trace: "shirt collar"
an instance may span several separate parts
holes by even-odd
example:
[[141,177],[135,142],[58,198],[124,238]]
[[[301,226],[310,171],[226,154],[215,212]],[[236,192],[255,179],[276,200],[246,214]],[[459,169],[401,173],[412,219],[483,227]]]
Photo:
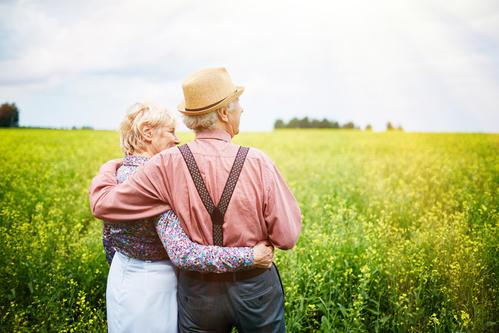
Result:
[[213,139],[220,140],[226,142],[230,142],[231,138],[230,134],[225,131],[218,129],[211,129],[209,130],[204,130],[197,132],[196,133],[196,139]]
[[128,166],[140,166],[150,159],[148,157],[141,155],[128,155],[124,157],[123,161],[123,165]]

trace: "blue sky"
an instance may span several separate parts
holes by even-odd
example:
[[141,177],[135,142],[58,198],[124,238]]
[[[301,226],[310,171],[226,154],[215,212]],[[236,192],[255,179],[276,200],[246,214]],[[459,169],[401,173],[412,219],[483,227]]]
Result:
[[89,125],[99,129],[116,129],[128,106],[139,101],[164,105],[174,112],[182,98],[181,83],[187,75],[203,67],[226,66],[237,84],[244,85],[246,89],[241,101],[245,110],[241,124],[242,130],[270,130],[276,118],[288,119],[292,117],[330,118],[341,122],[352,121],[363,127],[370,122],[376,130],[383,130],[388,120],[410,131],[432,131],[499,132],[499,1],[394,0],[362,1],[141,1],[137,0],[95,1],[0,1],[0,102],[16,102],[21,110],[20,125],[64,127]]

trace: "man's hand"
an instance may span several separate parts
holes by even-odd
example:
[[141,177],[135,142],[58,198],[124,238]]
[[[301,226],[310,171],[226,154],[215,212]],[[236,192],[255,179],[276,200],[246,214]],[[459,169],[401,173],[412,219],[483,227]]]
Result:
[[268,245],[267,241],[262,241],[253,247],[254,259],[254,261],[253,265],[258,268],[270,268],[272,264],[274,255],[274,247],[269,245]]

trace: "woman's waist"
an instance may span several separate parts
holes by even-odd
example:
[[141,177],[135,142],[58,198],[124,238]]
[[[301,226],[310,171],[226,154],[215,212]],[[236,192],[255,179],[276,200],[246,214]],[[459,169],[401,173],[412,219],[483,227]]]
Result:
[[176,269],[172,263],[169,259],[154,260],[135,258],[128,255],[118,250],[115,253],[115,258],[112,260],[119,260],[121,268],[125,268],[130,271],[141,271],[146,268],[148,270],[154,270],[158,269],[162,270],[162,267],[166,267]]
[[119,252],[131,258],[144,261],[150,261],[169,260],[168,255],[165,250],[162,246],[152,246],[151,244],[147,245],[137,246],[131,246],[128,244],[123,244],[117,243],[119,244],[113,244],[114,249]]
[[159,239],[151,239],[132,237],[128,237],[112,236],[111,244],[114,249],[131,258],[147,261],[152,261],[165,260],[169,259],[167,253],[164,248],[163,245]]

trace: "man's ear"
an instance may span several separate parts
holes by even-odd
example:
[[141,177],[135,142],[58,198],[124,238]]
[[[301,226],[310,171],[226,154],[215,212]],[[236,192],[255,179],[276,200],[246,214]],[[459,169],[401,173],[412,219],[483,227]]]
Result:
[[141,134],[143,137],[147,142],[151,142],[153,137],[153,129],[148,124],[144,124],[140,129]]
[[220,121],[225,123],[229,121],[228,116],[228,111],[227,107],[223,107],[217,110],[218,117]]

